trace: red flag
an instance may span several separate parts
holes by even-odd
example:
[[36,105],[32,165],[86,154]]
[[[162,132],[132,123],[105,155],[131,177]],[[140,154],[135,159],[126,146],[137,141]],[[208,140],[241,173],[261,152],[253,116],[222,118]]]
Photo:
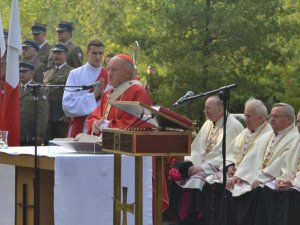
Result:
[[22,50],[21,45],[21,39],[20,24],[19,13],[18,0],[12,0],[11,10],[10,25],[8,40],[7,57],[7,61],[6,80],[4,90],[3,106],[1,107],[2,113],[2,117],[1,130],[8,130],[8,146],[18,146],[20,143],[20,127],[19,104],[19,56]]
[[[6,50],[5,41],[3,32],[3,28],[2,24],[1,15],[0,16],[0,110],[2,107],[2,57],[3,57]],[[1,124],[1,112],[0,114],[0,126]]]

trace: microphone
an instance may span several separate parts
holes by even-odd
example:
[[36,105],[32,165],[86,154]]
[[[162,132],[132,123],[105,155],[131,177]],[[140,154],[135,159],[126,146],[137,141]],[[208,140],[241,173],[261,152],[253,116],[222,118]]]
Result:
[[80,90],[87,90],[93,88],[102,86],[101,85],[101,83],[97,82],[94,83],[89,85],[82,85],[80,88]]
[[194,96],[194,92],[192,91],[187,91],[187,92],[184,96],[180,98],[174,103],[172,107],[173,107],[173,108],[178,106],[182,104],[182,102],[183,104],[185,99],[186,101],[186,99],[191,97]]

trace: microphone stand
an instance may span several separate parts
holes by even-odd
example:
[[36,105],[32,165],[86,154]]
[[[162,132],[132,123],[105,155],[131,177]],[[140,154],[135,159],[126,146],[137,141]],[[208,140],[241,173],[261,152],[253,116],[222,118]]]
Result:
[[34,117],[35,125],[35,141],[34,150],[35,148],[34,155],[34,206],[34,225],[39,225],[40,223],[40,219],[39,221],[40,215],[40,171],[39,167],[37,147],[38,143],[37,144],[38,133],[37,128],[38,118],[37,113],[38,115],[38,105],[40,90],[42,88],[47,88],[47,87],[51,88],[55,87],[56,88],[78,88],[73,91],[79,91],[89,89],[91,88],[90,85],[76,86],[57,85],[53,85],[36,83],[37,84],[29,84],[28,87],[30,88],[32,96],[34,97],[35,105],[35,119]]
[[228,115],[227,111],[228,105],[228,101],[230,96],[229,89],[225,89],[221,91],[220,90],[219,95],[220,98],[223,102],[224,113],[223,116],[223,132],[222,147],[223,167],[223,212],[224,217],[223,224],[226,225],[227,223],[227,208],[226,206],[227,200],[226,181],[227,183],[226,158],[226,139],[227,119]]
[[40,86],[39,85],[35,85],[31,87],[31,94],[33,95],[35,103],[35,119],[34,117],[35,125],[35,143],[34,150],[35,148],[34,155],[34,225],[39,225],[39,221],[40,211],[39,213],[40,207],[40,171],[38,167],[38,163],[37,146],[37,140],[38,136],[37,131],[37,125],[38,119],[37,115],[38,111],[38,103],[40,90]]

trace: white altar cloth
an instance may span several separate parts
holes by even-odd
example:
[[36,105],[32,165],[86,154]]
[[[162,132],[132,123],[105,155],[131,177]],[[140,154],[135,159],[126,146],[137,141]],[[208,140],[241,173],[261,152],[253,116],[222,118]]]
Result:
[[[46,147],[38,147],[38,156],[55,157],[54,198],[54,217],[55,225],[98,225],[112,225],[113,223],[113,163],[113,155],[97,155],[61,153],[68,150],[59,147],[55,147],[51,146],[50,148]],[[143,224],[148,225],[152,225],[152,161],[151,157],[144,157],[143,164]],[[134,157],[126,156],[122,156],[122,186],[128,187],[128,203],[134,203]],[[0,225],[10,225],[10,223],[3,223],[2,218],[9,216],[6,221],[12,221],[11,214],[14,209],[4,209],[11,204],[11,198],[1,200],[0,209]],[[13,154],[34,154],[34,147],[12,147],[2,152]],[[4,195],[10,196],[14,195],[15,189],[6,187],[5,191],[10,191]],[[134,216],[128,213],[128,225],[134,225]],[[0,174],[0,184],[4,179],[9,180],[14,180],[14,177],[6,177]],[[4,190],[0,185],[1,194]],[[3,214],[9,210],[10,214]],[[9,169],[6,169],[5,175]]]

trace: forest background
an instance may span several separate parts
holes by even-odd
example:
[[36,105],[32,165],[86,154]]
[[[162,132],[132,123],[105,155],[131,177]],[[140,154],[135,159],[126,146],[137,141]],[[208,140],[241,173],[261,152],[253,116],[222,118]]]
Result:
[[[292,105],[297,112],[300,106],[300,1],[296,0],[144,0],[19,0],[22,39],[32,38],[30,31],[32,23],[36,21],[48,24],[47,38],[51,45],[57,42],[55,28],[60,20],[72,21],[75,26],[73,41],[81,46],[84,51],[89,40],[94,39],[101,39],[105,45],[105,54],[112,53],[125,53],[132,54],[136,40],[140,46],[137,50],[137,66],[138,74],[144,82],[148,79],[147,70],[148,65],[156,66],[158,73],[155,91],[153,95],[158,104],[171,107],[176,100],[190,90],[196,94],[217,89],[226,85],[234,83],[238,86],[231,91],[229,106],[229,111],[235,113],[243,113],[244,102],[250,97],[260,98],[267,106],[269,110],[275,102],[286,102]],[[205,98],[200,98],[192,103],[175,110],[193,120],[202,123],[204,118],[203,112]],[[0,0],[0,11],[4,28],[8,28],[9,24],[11,0]]]

